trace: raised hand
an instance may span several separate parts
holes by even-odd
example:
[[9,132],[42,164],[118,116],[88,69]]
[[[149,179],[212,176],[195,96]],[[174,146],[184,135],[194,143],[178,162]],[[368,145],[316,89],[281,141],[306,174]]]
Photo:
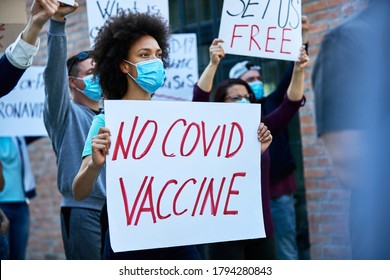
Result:
[[72,6],[65,4],[61,3],[59,8],[57,12],[54,14],[53,19],[60,21],[63,21],[67,15],[71,14],[72,13],[76,10],[77,10],[78,6],[79,6],[77,2],[75,2],[74,6]]
[[271,143],[273,138],[271,133],[268,129],[267,126],[264,125],[264,123],[260,123],[260,124],[257,131],[257,136],[258,140],[261,144],[261,154],[268,148]]
[[300,51],[300,55],[298,60],[295,64],[295,68],[296,67],[303,70],[308,67],[308,66],[310,62],[310,58],[306,52],[305,47],[303,46],[301,46]]
[[225,56],[225,53],[223,47],[218,43],[222,43],[225,42],[221,39],[214,39],[212,43],[209,48],[210,59],[210,63],[214,65],[218,65],[223,57]]
[[92,139],[92,161],[95,166],[100,168],[105,162],[106,161],[106,157],[109,153],[109,149],[111,144],[111,140],[110,138],[111,134],[109,129],[105,127],[101,127],[99,130],[98,134]]
[[37,24],[41,26],[42,26],[48,21],[50,17],[56,13],[60,5],[59,1],[53,0],[35,0],[32,5],[31,10],[32,21]]

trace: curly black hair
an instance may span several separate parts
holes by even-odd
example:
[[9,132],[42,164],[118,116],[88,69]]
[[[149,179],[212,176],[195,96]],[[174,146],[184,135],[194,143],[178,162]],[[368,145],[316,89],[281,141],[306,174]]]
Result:
[[122,61],[127,58],[129,48],[141,37],[145,35],[150,35],[157,41],[162,51],[162,60],[165,67],[168,65],[169,43],[171,32],[166,20],[162,16],[149,13],[139,13],[122,11],[117,15],[109,18],[99,30],[98,34],[94,41],[94,47],[91,53],[95,64],[94,74],[99,77],[99,81],[103,94],[106,99],[122,99],[126,92],[127,88],[127,83],[126,76],[120,70],[119,66]]
[[249,85],[248,83],[241,79],[231,78],[225,80],[218,84],[214,96],[214,102],[225,102],[225,99],[227,94],[227,90],[231,87],[235,85],[241,85],[245,86],[250,96],[250,102],[253,103],[255,102],[255,97],[253,91]]

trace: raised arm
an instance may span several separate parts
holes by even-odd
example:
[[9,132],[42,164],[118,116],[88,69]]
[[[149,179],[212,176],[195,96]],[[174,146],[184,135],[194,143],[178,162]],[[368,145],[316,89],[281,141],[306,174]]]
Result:
[[31,7],[31,15],[25,28],[15,41],[15,42],[6,49],[5,54],[0,59],[0,73],[1,77],[0,82],[0,97],[5,95],[12,91],[25,71],[33,63],[33,58],[38,51],[39,43],[39,34],[46,21],[57,11],[59,4],[56,0],[35,0]]
[[297,101],[302,100],[304,93],[304,87],[305,71],[308,65],[309,65],[310,59],[306,52],[305,48],[303,45],[300,50],[300,53],[299,60],[295,63],[292,78],[287,93],[289,100],[293,101]]
[[54,0],[35,0],[32,5],[31,10],[31,16],[29,21],[26,27],[22,33],[21,38],[26,42],[31,45],[35,45],[37,42],[39,34],[41,31],[43,26],[49,19],[58,9],[60,5],[58,1]]
[[[69,89],[67,67],[66,68],[67,54],[67,40],[65,30],[66,16],[76,10],[78,6],[69,6],[62,4],[61,5],[57,12],[51,17],[48,33],[48,44],[47,49],[48,55],[47,64],[44,72],[45,92],[45,102],[44,119],[46,127],[56,129],[62,126],[66,119],[70,104],[71,98],[71,94]],[[55,139],[54,142],[60,141],[60,139]],[[47,131],[51,135],[51,131]]]
[[210,61],[202,73],[197,83],[194,88],[193,101],[209,101],[210,92],[211,92],[213,85],[214,78],[219,64],[222,59],[225,55],[223,47],[218,44],[223,42],[223,39],[214,39],[212,43],[209,48]]
[[[278,84],[275,90],[267,97],[267,101],[262,105],[266,115],[271,112],[278,106],[282,103],[292,79],[292,76],[295,63],[292,61],[288,63],[286,71],[284,73],[283,77]],[[309,44],[309,34],[310,24],[309,20],[307,16],[303,15],[301,20],[302,24],[302,41],[305,47],[307,53],[308,52]]]
[[223,47],[218,44],[223,42],[223,40],[221,39],[214,39],[209,49],[210,60],[209,63],[201,75],[198,82],[198,86],[204,91],[206,91],[210,92],[212,89],[214,78],[219,64],[222,59],[225,55]]

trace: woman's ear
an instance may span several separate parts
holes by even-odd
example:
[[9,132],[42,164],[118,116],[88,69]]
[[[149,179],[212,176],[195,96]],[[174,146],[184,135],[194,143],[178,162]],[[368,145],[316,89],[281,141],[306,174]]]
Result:
[[122,72],[126,74],[129,72],[130,72],[129,66],[127,62],[123,61],[122,61],[119,66],[119,67],[121,71]]

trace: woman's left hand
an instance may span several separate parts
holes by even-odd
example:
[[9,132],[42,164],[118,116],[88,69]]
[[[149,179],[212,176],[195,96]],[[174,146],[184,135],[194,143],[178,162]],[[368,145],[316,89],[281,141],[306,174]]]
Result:
[[261,154],[263,154],[265,150],[269,147],[271,143],[273,138],[271,133],[268,129],[267,126],[264,125],[264,123],[260,123],[257,133],[259,142],[261,143]]

